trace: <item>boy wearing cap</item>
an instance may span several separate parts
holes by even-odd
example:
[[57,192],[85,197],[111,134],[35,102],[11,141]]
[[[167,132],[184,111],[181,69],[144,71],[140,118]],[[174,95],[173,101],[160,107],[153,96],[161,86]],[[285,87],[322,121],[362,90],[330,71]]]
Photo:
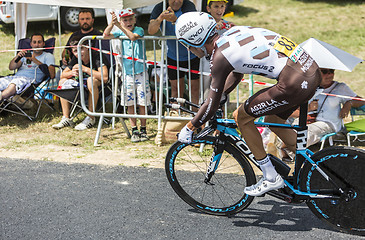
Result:
[[[145,115],[147,106],[151,105],[151,93],[148,79],[143,79],[149,75],[143,72],[147,69],[143,63],[123,58],[123,72],[125,77],[121,98],[122,105],[127,106],[128,114],[134,114],[135,104],[138,104],[139,108],[139,112],[141,115]],[[127,36],[130,40],[122,40],[123,55],[136,58],[141,60],[146,59],[145,50],[143,47],[142,41],[138,39],[144,36],[144,32],[143,28],[136,26],[136,19],[134,13],[131,8],[121,10],[119,13],[120,23],[114,12],[111,12],[112,18],[112,22],[105,28],[103,36],[106,38],[116,38],[120,36]],[[132,134],[131,141],[134,142],[145,141],[149,139],[147,135],[146,126],[146,119],[142,118],[140,120],[141,123],[140,132],[138,131],[136,118],[130,118],[130,121],[132,129]],[[114,26],[120,28],[114,32],[110,32]]]
[[218,31],[218,34],[221,35],[230,28],[236,25],[231,22],[229,22],[225,20],[222,18],[224,14],[225,13],[227,0],[208,0],[207,3],[207,12],[211,14],[217,23],[217,25],[216,27]]

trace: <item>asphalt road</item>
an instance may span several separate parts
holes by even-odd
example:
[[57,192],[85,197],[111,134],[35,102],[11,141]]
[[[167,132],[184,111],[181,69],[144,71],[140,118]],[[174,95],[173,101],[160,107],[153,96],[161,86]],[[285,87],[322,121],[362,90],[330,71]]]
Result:
[[113,167],[85,164],[68,164],[52,162],[0,159],[0,239],[135,239],[287,239],[363,239],[359,237],[337,232],[315,217],[304,205],[290,205],[269,197],[255,199],[248,209],[230,218],[211,216],[197,212],[178,198],[169,185],[163,169],[155,169],[119,166]]

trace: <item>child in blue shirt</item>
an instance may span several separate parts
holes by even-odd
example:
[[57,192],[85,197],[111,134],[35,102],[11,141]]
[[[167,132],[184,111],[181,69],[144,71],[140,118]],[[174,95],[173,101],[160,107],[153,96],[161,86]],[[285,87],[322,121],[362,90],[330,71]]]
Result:
[[[139,107],[139,114],[145,115],[145,106],[151,105],[151,96],[150,87],[148,79],[143,78],[148,76],[147,72],[144,74],[146,70],[145,64],[138,61],[135,61],[125,58],[125,56],[136,58],[140,60],[145,59],[145,51],[142,42],[139,38],[144,36],[144,29],[135,25],[136,21],[135,15],[131,8],[120,10],[119,16],[121,21],[118,21],[116,14],[111,11],[112,21],[106,28],[103,35],[105,39],[116,38],[120,36],[127,36],[130,40],[122,40],[122,51],[123,67],[124,79],[121,97],[122,106],[127,106],[128,112],[130,114],[134,114],[134,106],[136,103]],[[130,121],[132,129],[132,134],[131,141],[134,142],[144,141],[148,140],[146,129],[146,119],[142,118],[140,120],[141,123],[140,132],[138,131],[136,118],[130,118]],[[111,32],[114,26],[118,27],[118,31]]]

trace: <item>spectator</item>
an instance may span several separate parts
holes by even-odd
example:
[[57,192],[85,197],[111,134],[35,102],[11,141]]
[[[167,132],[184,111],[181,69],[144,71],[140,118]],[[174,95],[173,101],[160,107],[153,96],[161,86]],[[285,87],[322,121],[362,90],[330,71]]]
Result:
[[[363,101],[352,100],[348,98],[343,98],[321,94],[316,97],[315,101],[309,102],[309,109],[318,111],[314,122],[308,125],[308,133],[307,146],[310,146],[319,142],[324,135],[334,132],[339,132],[343,126],[343,118],[347,117],[350,111],[351,107],[359,107],[365,104]],[[334,69],[327,69],[321,68],[322,80],[320,86],[324,89],[322,93],[327,93],[361,98],[344,83],[341,83],[337,81],[334,81]],[[298,115],[294,115],[294,117],[298,117]]]
[[[80,28],[81,29],[77,31],[72,34],[66,44],[66,46],[70,46],[70,43],[71,39],[75,36],[79,36],[81,40],[81,38],[89,35],[102,35],[102,32],[93,29],[94,21],[94,10],[91,8],[84,8],[80,10],[78,17],[78,21]],[[68,66],[69,62],[70,62],[74,55],[70,50],[69,48],[65,48],[62,53],[62,64],[64,67]],[[97,47],[97,43],[93,43],[96,44],[93,46]]]
[[[89,48],[82,46],[81,51],[82,68],[84,85],[87,86],[89,92],[88,97],[88,109],[93,112],[98,100],[99,96],[99,88],[101,85],[101,81],[107,82],[108,78],[108,67],[104,64],[105,60],[104,55],[102,61],[100,61],[100,57],[98,52],[92,51],[92,57],[90,60]],[[62,73],[59,85],[62,89],[70,88],[78,86],[79,66],[78,61],[78,57],[77,53],[78,51],[76,46],[80,40],[82,36],[74,36],[70,42],[71,46],[75,46],[71,48],[74,55],[69,64]],[[56,129],[60,129],[67,126],[73,126],[74,124],[70,117],[70,103],[65,99],[60,98],[63,115],[61,121],[57,124],[51,126]],[[82,122],[75,127],[76,130],[84,130],[92,127],[95,123],[95,117],[91,116],[87,116]],[[93,69],[90,68],[90,64],[92,64]],[[93,78],[91,78],[91,71],[93,74]]]
[[[143,63],[123,58],[123,71],[125,76],[125,80],[123,83],[123,88],[121,96],[121,101],[122,105],[127,106],[128,114],[134,114],[135,103],[139,105],[139,114],[144,115],[146,114],[145,107],[151,105],[151,96],[150,87],[148,79],[144,79],[144,76],[148,77],[147,68]],[[146,59],[145,49],[143,49],[142,41],[137,39],[144,36],[144,31],[142,27],[135,26],[136,20],[134,12],[129,8],[120,11],[119,15],[120,19],[119,23],[115,13],[111,11],[112,21],[104,31],[104,37],[109,39],[115,37],[126,36],[131,40],[122,40],[123,50],[122,55],[125,55],[139,59]],[[149,139],[147,135],[146,126],[146,119],[141,117],[140,121],[141,123],[140,132],[138,131],[136,118],[130,118],[132,130],[131,142],[145,141]],[[110,33],[114,26],[119,28],[117,31]]]
[[[187,12],[196,11],[195,5],[188,0],[167,0],[167,10],[163,11],[163,1],[155,6],[151,14],[150,21],[148,28],[148,33],[152,35],[156,33],[160,29],[162,32],[162,24],[163,20],[166,20],[166,36],[175,36],[175,23],[178,17]],[[179,56],[177,56],[176,41],[174,40],[168,40],[167,43],[168,48],[167,53],[167,64],[171,66],[177,66],[177,61],[179,61],[179,67],[188,68],[188,63],[189,57],[187,49],[180,43],[178,43],[178,50]],[[188,72],[179,71],[179,81],[177,81],[177,71],[173,69],[168,68],[168,75],[171,86],[171,97],[183,97],[185,89],[185,76]],[[191,92],[192,102],[197,103],[199,102],[199,87],[200,89],[199,75],[191,73]],[[199,71],[200,60],[194,54],[190,54],[190,69]],[[178,82],[179,84],[179,94],[178,91]]]
[[[25,88],[31,84],[35,76],[35,83],[39,83],[43,80],[45,76],[49,74],[51,78],[55,78],[55,70],[54,66],[55,62],[54,56],[50,53],[42,51],[44,49],[37,49],[45,47],[45,43],[43,35],[39,33],[34,33],[31,38],[30,46],[34,49],[31,54],[31,56],[26,56],[27,51],[23,50],[19,51],[17,55],[10,61],[9,66],[9,70],[18,70],[15,74],[11,76],[7,76],[0,78],[0,102],[2,99],[6,99],[16,94],[20,94]],[[44,70],[40,65],[47,66]],[[35,68],[36,70],[36,76],[35,75]]]
[[236,25],[233,23],[223,19],[223,16],[225,12],[226,8],[227,0],[208,0],[207,3],[207,12],[211,14],[211,15],[215,20],[217,24],[217,26],[216,26],[218,34],[221,35],[226,31],[232,27]]

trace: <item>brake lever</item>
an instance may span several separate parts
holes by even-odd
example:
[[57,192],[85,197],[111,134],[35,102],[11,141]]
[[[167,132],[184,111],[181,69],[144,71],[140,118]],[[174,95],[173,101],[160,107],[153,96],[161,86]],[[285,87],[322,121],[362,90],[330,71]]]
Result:
[[178,104],[172,103],[173,104],[169,103],[165,103],[165,105],[164,103],[165,107],[169,108],[178,109],[184,112],[186,112],[195,116],[197,113],[188,109],[187,109],[183,107]]

